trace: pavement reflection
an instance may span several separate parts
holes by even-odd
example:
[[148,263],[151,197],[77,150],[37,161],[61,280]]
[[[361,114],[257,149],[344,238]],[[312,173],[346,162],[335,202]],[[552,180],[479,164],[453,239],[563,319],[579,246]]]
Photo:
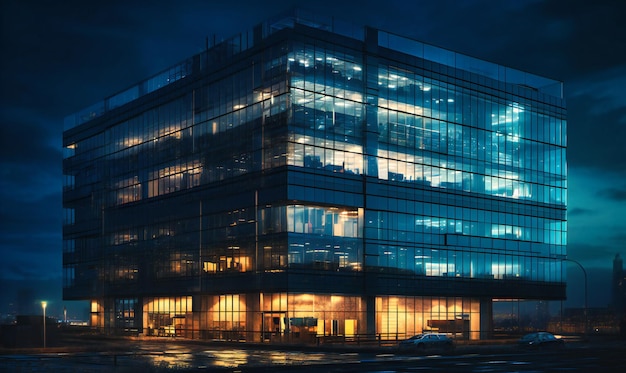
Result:
[[403,367],[446,367],[446,371],[493,371],[548,371],[556,366],[568,365],[576,369],[606,363],[624,363],[626,347],[622,341],[569,344],[558,357],[551,353],[521,351],[510,345],[459,346],[454,353],[438,354],[414,354],[387,349],[348,350],[342,348],[323,350],[308,348],[286,347],[276,350],[272,346],[206,343],[187,341],[137,340],[94,341],[91,347],[41,350],[28,353],[0,353],[0,371],[52,371],[56,373],[71,372],[115,372],[150,371],[155,372],[178,371],[217,371],[268,372],[280,369],[284,372],[293,371],[332,371],[341,365],[343,370],[334,371],[394,371],[405,371]]

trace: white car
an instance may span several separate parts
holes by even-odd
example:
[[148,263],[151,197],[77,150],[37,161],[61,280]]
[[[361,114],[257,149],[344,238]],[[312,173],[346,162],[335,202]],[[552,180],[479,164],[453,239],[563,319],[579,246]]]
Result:
[[454,343],[452,339],[445,334],[439,333],[423,333],[414,336],[408,339],[401,341],[399,345],[400,349],[422,350],[433,349],[438,349],[449,350],[454,347]]

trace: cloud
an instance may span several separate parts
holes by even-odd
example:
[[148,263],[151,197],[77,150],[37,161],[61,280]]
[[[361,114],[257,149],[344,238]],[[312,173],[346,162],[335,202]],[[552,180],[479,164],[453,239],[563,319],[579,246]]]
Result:
[[1,254],[3,259],[0,263],[0,273],[7,278],[37,278],[46,277],[52,274],[60,275],[61,269],[62,235],[61,230],[62,224],[61,193],[60,189],[51,194],[41,196],[37,195],[36,187],[31,187],[31,191],[34,195],[30,200],[11,198],[10,191],[5,190],[5,185],[3,185],[1,196],[3,202],[0,206],[0,242]]
[[[626,30],[622,25],[621,15],[626,9],[625,4],[618,4],[613,0],[599,0],[592,4],[584,0],[572,0],[568,1],[548,0],[549,1],[503,2],[491,1],[453,2],[444,7],[437,1],[434,6],[440,10],[427,15],[426,23],[433,29],[428,35],[428,40],[459,51],[464,51],[472,55],[515,68],[566,81],[577,78],[583,73],[604,71],[623,64],[618,51],[624,50],[623,41],[626,37]],[[428,22],[428,16],[432,19],[446,19],[446,22]]]
[[610,237],[611,241],[617,245],[617,247],[622,247],[626,252],[626,232],[623,232],[615,234],[614,235]]
[[611,188],[598,191],[597,195],[614,201],[622,202],[626,201],[626,186],[622,187],[624,188]]
[[[60,241],[62,222],[62,199],[61,190],[55,192],[48,195],[40,196],[36,196],[28,200],[22,200],[7,198],[7,193],[3,191],[3,203],[0,207],[0,219],[3,223],[0,226],[0,240],[3,244],[7,243],[11,240],[15,241],[12,237],[20,237],[21,242],[28,242],[39,236],[54,236]],[[37,242],[32,242],[36,246]]]
[[597,213],[595,211],[591,209],[581,208],[574,208],[569,210],[568,211],[568,215],[571,216],[590,215]]
[[582,74],[568,81],[566,85],[568,92],[568,96],[570,99],[574,97],[583,97],[592,96],[601,103],[591,108],[591,112],[595,114],[601,113],[608,110],[614,110],[626,106],[626,98],[623,88],[626,84],[626,64],[598,72]]
[[[568,162],[574,167],[587,167],[612,172],[620,172],[626,175],[626,149],[623,142],[626,137],[626,101],[622,107],[611,108],[604,106],[603,100],[597,97],[586,94],[570,98],[568,103],[569,111],[568,115],[570,119],[568,126]],[[604,111],[599,110],[604,107]]]
[[61,276],[62,270],[62,264],[60,244],[60,236],[53,240],[38,240],[34,237],[27,239],[28,244],[20,243],[13,245],[7,245],[3,242],[2,247],[4,260],[0,264],[0,270],[4,278],[17,279],[32,279],[47,278],[51,276]]
[[[54,162],[60,166],[60,154],[61,138],[60,133],[56,131],[55,123],[50,123],[47,112],[38,112],[39,107],[23,103],[0,108],[0,114],[2,118],[2,123],[0,141],[0,159],[4,162],[16,162],[34,164],[44,163],[48,167]],[[50,159],[50,151],[58,153],[58,160]]]
[[624,254],[626,248],[614,244],[608,240],[600,242],[593,244],[588,244],[572,243],[568,244],[567,253],[568,258],[578,261],[585,267],[610,267],[615,254],[622,252],[622,257],[626,257]]
[[[551,33],[559,30],[549,26],[555,23],[561,23],[569,26],[568,32],[554,40],[555,44],[541,43],[546,48],[553,48],[561,53],[560,64],[550,68],[564,79],[568,79],[579,76],[580,72],[604,71],[613,67],[623,65],[623,59],[618,57],[619,51],[623,51],[623,42],[626,37],[626,30],[623,26],[622,15],[626,9],[626,5],[612,0],[597,0],[592,4],[584,0],[550,0],[536,3],[534,7],[529,7],[528,12],[538,12],[542,18],[538,24],[529,25],[538,29],[540,38],[529,38],[529,42],[533,44],[540,40],[551,37]],[[535,64],[543,64],[542,58],[535,58]]]
[[616,243],[621,244],[625,249],[626,247],[626,231],[624,231],[611,236],[611,240],[615,242]]

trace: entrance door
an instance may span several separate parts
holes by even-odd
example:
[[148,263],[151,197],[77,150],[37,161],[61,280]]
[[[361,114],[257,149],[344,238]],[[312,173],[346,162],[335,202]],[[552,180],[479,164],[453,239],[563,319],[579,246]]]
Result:
[[282,312],[268,312],[263,314],[263,323],[262,327],[263,333],[263,340],[279,340],[285,335],[286,329],[285,319],[286,313]]
[[174,335],[178,337],[187,337],[186,319],[185,316],[181,315],[176,315],[172,318],[174,330]]

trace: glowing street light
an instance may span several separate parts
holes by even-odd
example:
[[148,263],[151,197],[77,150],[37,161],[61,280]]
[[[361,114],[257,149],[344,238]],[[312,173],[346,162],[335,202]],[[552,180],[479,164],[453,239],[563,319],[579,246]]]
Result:
[[42,301],[41,304],[43,311],[43,347],[46,348],[46,313],[47,301]]

